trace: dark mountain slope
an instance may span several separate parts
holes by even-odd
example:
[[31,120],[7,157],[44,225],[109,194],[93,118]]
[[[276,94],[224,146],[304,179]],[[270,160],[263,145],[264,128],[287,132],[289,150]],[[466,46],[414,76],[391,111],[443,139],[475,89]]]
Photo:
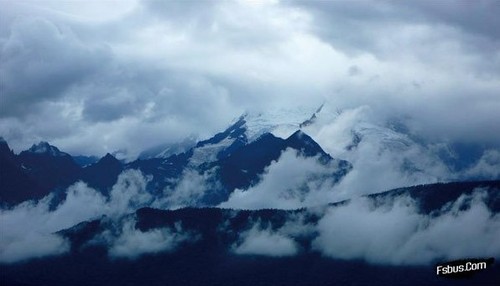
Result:
[[85,182],[91,187],[101,191],[104,195],[108,195],[111,188],[116,182],[119,174],[122,172],[123,168],[122,163],[109,153],[102,158],[97,162],[91,165],[84,168],[83,169],[79,178]]
[[[484,271],[476,273],[469,279],[449,279],[436,276],[435,265],[411,266],[393,266],[370,264],[357,260],[340,260],[325,257],[310,249],[310,242],[314,235],[300,239],[301,252],[291,257],[269,257],[253,255],[237,255],[232,252],[232,246],[239,241],[240,235],[258,223],[264,229],[274,230],[283,226],[295,215],[305,215],[304,223],[315,225],[321,213],[304,209],[291,211],[267,209],[254,211],[207,208],[202,209],[188,208],[171,211],[143,208],[131,216],[137,218],[136,229],[144,232],[166,227],[181,225],[184,232],[189,233],[197,239],[190,243],[182,244],[175,251],[152,254],[133,259],[108,257],[105,245],[96,243],[95,237],[106,230],[114,231],[121,226],[106,218],[80,224],[70,229],[59,232],[71,241],[73,247],[69,254],[8,265],[1,265],[0,278],[2,285],[73,285],[258,285],[334,285],[338,284],[361,285],[470,285],[494,285],[500,276],[500,266],[496,264]],[[391,198],[410,196],[424,203],[437,196],[439,203],[423,205],[421,212],[436,211],[448,203],[455,201],[460,194],[470,194],[478,187],[484,188],[486,194],[485,199],[490,211],[497,212],[500,181],[437,184],[404,188],[368,196],[373,203],[390,202]],[[334,208],[347,202],[340,202],[329,206]]]
[[455,201],[462,195],[470,195],[475,189],[484,189],[489,194],[486,198],[486,204],[493,213],[500,213],[500,180],[496,180],[492,181],[484,181],[440,183],[400,188],[380,193],[368,195],[367,196],[376,200],[381,198],[394,200],[395,199],[406,195],[412,198],[418,202],[421,212],[425,214],[429,214],[440,209],[448,203]]
[[209,180],[220,183],[209,189],[199,205],[216,205],[223,201],[227,200],[228,196],[236,189],[246,189],[258,182],[266,167],[274,161],[278,160],[282,152],[288,148],[296,150],[300,156],[313,157],[317,156],[320,163],[326,165],[334,162],[338,162],[338,168],[332,171],[332,177],[338,180],[342,177],[351,169],[351,165],[346,161],[334,159],[328,154],[310,137],[301,131],[296,132],[286,139],[276,137],[270,133],[264,133],[256,141],[248,142],[246,134],[246,120],[242,116],[238,121],[223,131],[206,140],[201,141],[188,151],[165,158],[140,159],[125,165],[125,169],[138,169],[147,175],[152,175],[152,180],[149,186],[152,193],[160,195],[166,187],[174,188],[185,170],[193,170],[201,175],[207,172],[216,176]]
[[[226,187],[231,191],[237,188],[244,189],[258,182],[259,176],[263,173],[265,168],[271,164],[271,162],[278,160],[282,152],[288,148],[294,149],[301,155],[305,157],[312,157],[317,156],[321,164],[325,165],[335,160],[328,154],[310,137],[301,131],[297,131],[285,140],[276,137],[269,133],[264,134],[257,140],[239,149],[217,164],[220,168],[220,174],[221,180]],[[337,160],[340,168],[331,174],[339,179],[343,176],[351,169],[351,165],[347,161]]]
[[23,171],[22,166],[17,160],[16,156],[10,149],[6,141],[0,138],[0,204],[13,205],[29,199],[35,198],[39,199],[45,195],[44,189],[39,186],[35,180],[34,180]]
[[21,152],[18,156],[18,161],[23,167],[26,173],[42,187],[46,194],[57,187],[64,188],[75,181],[78,177],[81,168],[77,165],[69,154],[60,151],[55,147],[45,142],[41,142],[38,144],[32,146],[29,150]]

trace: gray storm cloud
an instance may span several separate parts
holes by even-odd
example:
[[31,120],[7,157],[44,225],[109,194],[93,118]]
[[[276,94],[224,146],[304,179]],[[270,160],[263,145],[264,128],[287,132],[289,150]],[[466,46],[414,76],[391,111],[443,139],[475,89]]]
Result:
[[210,136],[246,110],[266,111],[277,107],[290,108],[327,100],[340,109],[367,105],[380,117],[403,119],[412,132],[431,141],[468,142],[494,149],[499,149],[498,109],[499,71],[498,38],[494,30],[498,5],[486,0],[479,5],[425,2],[413,3],[389,2],[382,4],[341,1],[314,3],[288,1],[255,3],[243,1],[210,3],[139,1],[127,1],[119,10],[111,5],[93,3],[56,5],[52,2],[9,2],[1,12],[0,44],[2,85],[0,131],[17,152],[41,139],[51,142],[72,153],[100,154],[126,148],[131,159],[145,149],[163,143],[180,141],[190,134]]
[[84,78],[98,71],[102,66],[106,65],[109,58],[109,52],[104,45],[95,45],[84,43],[73,32],[69,27],[56,25],[52,22],[43,18],[27,18],[15,21],[12,25],[10,35],[2,41],[1,57],[2,67],[0,71],[2,79],[2,92],[1,103],[3,107],[0,114],[2,118],[11,116],[16,117],[23,117],[27,114],[33,112],[43,104],[48,102],[61,100],[68,88],[79,82]]

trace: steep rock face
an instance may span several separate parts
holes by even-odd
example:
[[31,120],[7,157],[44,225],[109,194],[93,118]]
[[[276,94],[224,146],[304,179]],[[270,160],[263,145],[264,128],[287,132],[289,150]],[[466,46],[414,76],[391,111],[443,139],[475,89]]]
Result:
[[83,169],[79,178],[85,182],[91,187],[101,191],[102,194],[108,195],[111,188],[116,182],[119,174],[123,171],[123,167],[120,161],[115,158],[115,157],[108,153],[102,158],[97,162]]
[[27,153],[37,154],[41,155],[45,155],[55,157],[66,157],[70,155],[68,153],[62,152],[56,147],[52,145],[51,146],[48,142],[42,141],[37,144],[32,145],[26,152]]
[[41,198],[45,194],[42,188],[38,185],[36,181],[26,174],[18,161],[16,156],[12,151],[5,140],[1,137],[0,140],[0,204],[13,205],[32,198]]
[[265,168],[271,164],[271,162],[278,160],[282,152],[288,148],[296,150],[298,154],[304,157],[317,157],[321,164],[325,165],[335,160],[339,162],[339,169],[331,175],[339,178],[346,174],[351,168],[350,164],[346,161],[334,159],[328,154],[310,137],[301,131],[297,131],[285,140],[274,136],[269,133],[264,134],[257,140],[241,148],[223,160],[219,162],[221,180],[228,189],[232,191],[237,188],[244,189],[258,182],[259,176],[264,172]]
[[40,142],[40,143],[32,146],[29,150],[21,152],[18,156],[18,161],[21,165],[27,175],[34,179],[43,189],[47,193],[58,187],[64,188],[73,182],[77,179],[81,168],[77,165],[69,154],[62,152],[57,148],[45,142]]
[[211,182],[206,186],[199,186],[205,189],[200,200],[196,205],[216,205],[228,199],[229,195],[236,189],[246,189],[259,182],[261,176],[265,170],[273,161],[277,161],[285,150],[289,148],[295,150],[298,156],[307,157],[316,157],[320,164],[326,165],[334,161],[338,163],[338,169],[332,170],[331,177],[337,181],[351,169],[351,165],[346,161],[334,159],[321,148],[311,137],[299,130],[285,139],[277,137],[270,133],[264,133],[254,140],[249,141],[247,135],[246,117],[242,117],[225,130],[206,140],[201,141],[188,151],[166,158],[156,158],[144,160],[137,160],[126,165],[126,169],[138,169],[148,175],[152,175],[153,179],[150,184],[151,192],[160,195],[170,195],[162,193],[168,188],[168,192],[175,192],[176,185],[183,180],[185,172],[195,173]]
[[[39,199],[56,189],[60,202],[64,197],[64,192],[67,187],[80,179],[106,196],[122,171],[128,169],[138,169],[150,178],[148,191],[157,196],[168,195],[168,191],[172,192],[183,181],[186,174],[197,174],[207,182],[211,182],[203,192],[201,200],[194,205],[215,205],[226,200],[235,189],[246,189],[259,182],[266,168],[274,161],[279,160],[282,153],[287,149],[295,150],[298,156],[307,157],[317,157],[318,162],[324,165],[337,160],[339,168],[330,175],[338,180],[350,170],[350,164],[345,161],[334,159],[328,154],[310,137],[302,131],[297,131],[285,139],[263,131],[268,130],[269,126],[253,118],[251,124],[252,141],[248,138],[249,124],[247,116],[242,116],[225,130],[208,139],[199,142],[188,150],[165,157],[166,152],[161,152],[161,156],[147,159],[141,159],[125,164],[108,154],[95,163],[87,164],[82,167],[70,155],[45,142],[34,145],[29,149],[16,156],[5,143],[0,144],[0,148],[6,171],[2,174],[8,181],[9,189],[16,188],[15,193],[26,192],[16,200],[8,199],[18,202],[22,199]],[[6,177],[7,171],[15,175],[8,175],[18,179],[11,180]],[[24,188],[28,191],[18,191]]]
[[186,151],[188,152],[173,155],[165,159],[161,158],[155,158],[142,160],[140,159],[124,165],[124,169],[135,169],[139,170],[146,175],[151,176],[151,180],[148,185],[150,192],[156,195],[161,195],[164,188],[168,186],[171,186],[174,181],[181,176],[183,171],[187,165],[192,154],[192,150]]
[[262,173],[265,167],[269,165],[273,161],[278,159],[281,153],[286,147],[285,140],[276,137],[269,133],[268,132],[255,141],[239,149],[216,164],[216,166],[220,168],[220,179],[226,188],[231,191],[237,188],[245,188],[256,182],[258,175]]
[[319,156],[321,160],[329,160],[333,158],[329,155],[321,148],[319,144],[315,142],[312,138],[303,132],[299,130],[293,134],[284,141],[287,147],[295,149],[299,151],[303,156],[308,157]]
[[15,156],[14,152],[11,150],[8,144],[4,139],[3,137],[0,137],[0,155],[7,159],[11,159],[12,160]]

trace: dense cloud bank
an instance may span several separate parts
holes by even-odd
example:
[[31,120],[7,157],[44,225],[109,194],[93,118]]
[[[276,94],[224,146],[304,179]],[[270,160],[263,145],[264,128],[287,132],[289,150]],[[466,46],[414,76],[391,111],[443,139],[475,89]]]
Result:
[[325,101],[340,109],[368,106],[383,119],[396,118],[405,122],[411,131],[432,142],[467,142],[498,150],[500,141],[498,124],[500,104],[498,96],[500,67],[498,31],[498,6],[495,1],[483,1],[479,4],[425,1],[414,3],[367,3],[348,1],[309,3],[298,1],[273,2],[227,1],[212,3],[141,1],[100,2],[61,4],[49,1],[6,2],[0,14],[0,65],[1,87],[0,132],[18,152],[43,138],[73,154],[101,155],[118,150],[126,150],[124,156],[132,158],[149,147],[164,143],[178,142],[192,133],[204,138],[221,129],[245,110],[259,112],[277,108],[309,107],[312,111]]
[[[127,171],[121,174],[108,199],[81,182],[69,187],[66,200],[54,209],[49,208],[51,196],[36,203],[26,202],[10,209],[1,210],[0,263],[11,263],[51,255],[61,255],[70,250],[74,241],[59,230],[68,229],[83,221],[98,220],[100,226],[97,232],[81,245],[83,252],[90,245],[105,247],[110,259],[135,259],[143,255],[174,252],[182,248],[209,240],[214,243],[213,237],[218,237],[227,251],[236,255],[248,255],[282,257],[291,257],[311,252],[318,253],[330,258],[347,260],[358,259],[374,264],[393,265],[427,265],[431,263],[469,257],[500,257],[500,245],[497,240],[500,234],[500,216],[486,205],[486,201],[493,201],[498,191],[478,188],[468,194],[464,194],[427,214],[420,209],[420,204],[405,193],[397,196],[388,195],[356,198],[339,204],[319,206],[298,211],[272,210],[254,212],[268,215],[241,220],[240,210],[216,210],[227,214],[214,221],[216,227],[208,230],[197,227],[193,221],[214,219],[218,216],[200,218],[179,216],[170,224],[138,227],[138,217],[134,212],[139,208],[150,205],[154,201],[144,188],[147,180],[139,171]],[[85,228],[84,224],[70,230],[75,236]],[[157,220],[142,222],[148,225]]]
[[205,205],[203,202],[204,197],[212,192],[222,189],[220,182],[216,179],[215,174],[216,170],[209,170],[205,172],[201,172],[195,169],[186,168],[179,179],[177,179],[174,187],[166,187],[163,191],[163,196],[154,201],[152,207],[174,209],[184,207]]
[[[354,200],[348,204],[340,207],[329,209],[318,223],[318,229],[319,235],[313,243],[314,247],[326,255],[334,258],[347,259],[362,259],[372,263],[389,264],[426,264],[433,261],[448,261],[470,257],[500,257],[500,244],[497,239],[500,234],[500,215],[491,212],[482,200],[485,194],[482,190],[478,190],[470,196],[463,195],[455,202],[446,206],[435,216],[428,216],[419,214],[417,205],[408,198],[399,198],[390,205],[375,208],[372,202],[365,199]],[[464,204],[469,207],[464,210]]]
[[[499,152],[495,149],[482,150],[482,154],[465,167],[455,169],[447,158],[459,161],[469,154],[458,154],[445,143],[428,143],[401,128],[385,127],[382,119],[368,106],[338,111],[334,111],[332,105],[326,104],[316,116],[313,123],[303,128],[327,152],[335,158],[346,160],[352,164],[352,169],[337,182],[329,174],[338,167],[333,165],[323,166],[314,158],[303,157],[290,150],[283,152],[278,160],[270,164],[265,170],[259,183],[247,189],[237,189],[232,193],[227,201],[219,205],[223,207],[249,209],[275,208],[290,209],[315,206],[327,202],[333,202],[351,198],[366,194],[376,193],[395,188],[440,182],[476,180],[491,180],[500,179],[500,169]],[[205,188],[210,189],[208,184]]]
[[111,258],[122,258],[135,259],[140,256],[146,254],[150,254],[173,251],[183,242],[195,241],[197,239],[196,235],[183,230],[181,224],[177,224],[172,228],[159,228],[146,231],[142,231],[136,228],[136,218],[128,217],[118,223],[114,222],[107,222],[112,224],[116,224],[121,227],[115,232],[107,230],[89,244],[105,245],[109,249],[108,253]]
[[249,230],[241,234],[240,238],[241,242],[239,243],[235,243],[232,247],[233,253],[244,255],[258,255],[282,257],[283,256],[292,256],[297,254],[297,243],[292,239],[286,236],[276,233],[269,229],[259,229],[258,225],[256,225]]
[[[68,242],[55,232],[69,228],[81,222],[108,216],[112,218],[118,218],[123,215],[134,211],[138,208],[149,204],[152,198],[145,188],[147,180],[139,171],[129,170],[121,174],[112,189],[109,199],[105,198],[97,191],[88,187],[84,182],[78,182],[68,188],[66,199],[54,209],[50,209],[52,194],[37,202],[27,201],[10,209],[1,210],[0,222],[0,262],[13,262],[31,258],[64,253],[69,249]],[[129,229],[125,227],[124,234]],[[155,234],[144,234],[150,236]]]
[[241,234],[239,243],[233,245],[233,251],[237,254],[279,256],[289,256],[306,251],[298,244],[308,235],[312,237],[312,251],[317,251],[328,257],[347,260],[358,259],[374,264],[391,265],[424,265],[439,261],[448,261],[470,257],[500,257],[500,243],[496,240],[500,234],[500,217],[486,206],[484,200],[487,194],[483,189],[478,189],[470,195],[463,195],[454,202],[449,203],[430,215],[421,214],[417,202],[409,197],[387,198],[375,201],[368,198],[359,198],[338,206],[313,210],[320,217],[317,223],[304,223],[304,216],[291,215],[283,227],[273,230],[257,222],[246,232]]
[[333,174],[340,169],[337,162],[332,162],[326,165],[320,164],[317,157],[304,157],[299,154],[293,149],[288,149],[283,152],[278,160],[271,163],[267,168],[262,176],[262,181],[256,185],[246,190],[237,189],[230,196],[226,202],[220,204],[220,207],[243,209],[259,209],[266,208],[289,209],[294,209],[306,206],[322,205],[326,201],[330,201],[334,193],[334,186],[336,178]]
[[456,181],[486,179],[500,179],[499,175],[500,163],[498,159],[498,149],[480,149],[483,154],[474,159],[467,165],[457,169],[452,162],[461,162],[471,155],[467,152],[457,152],[448,141],[429,141],[415,133],[402,122],[398,120],[388,121],[369,106],[364,106],[336,111],[334,106],[327,103],[317,117],[315,123],[303,129],[328,152],[334,157],[346,160],[352,164],[353,168],[335,188],[341,199],[349,198],[357,194],[373,193],[398,187],[447,181]]

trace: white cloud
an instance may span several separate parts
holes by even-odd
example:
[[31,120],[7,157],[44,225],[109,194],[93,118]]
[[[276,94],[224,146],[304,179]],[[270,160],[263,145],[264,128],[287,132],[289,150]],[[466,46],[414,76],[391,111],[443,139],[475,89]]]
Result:
[[172,251],[181,243],[193,239],[190,234],[184,232],[180,224],[176,224],[176,228],[156,228],[144,232],[135,228],[136,220],[131,218],[129,218],[121,222],[122,225],[120,233],[118,237],[113,237],[108,233],[103,234],[109,244],[110,244],[108,253],[110,257],[135,259],[141,255]]
[[110,193],[110,200],[109,202],[110,214],[116,214],[118,215],[133,211],[141,207],[149,205],[154,197],[146,190],[147,180],[139,170],[127,170],[120,174]]
[[256,185],[246,190],[236,189],[230,196],[227,201],[220,204],[219,206],[225,208],[252,209],[274,208],[283,209],[294,209],[307,206],[311,206],[323,204],[331,200],[335,192],[334,183],[335,182],[334,173],[339,170],[336,162],[332,162],[327,165],[320,164],[317,157],[303,157],[297,154],[296,150],[292,149],[288,149],[282,152],[282,153],[277,161],[273,161],[265,170],[260,182]]
[[[392,203],[386,202],[376,208],[365,198],[352,201],[348,204],[330,209],[318,223],[319,236],[313,241],[313,247],[325,255],[333,258],[348,259],[362,259],[372,263],[402,265],[428,264],[437,261],[446,261],[471,257],[500,257],[500,245],[497,240],[500,233],[500,217],[496,214],[492,214],[482,200],[485,194],[478,190],[470,196],[464,195],[451,205],[443,207],[443,213],[435,217],[419,214],[415,202],[407,198],[398,198]],[[462,210],[463,202],[471,200],[470,208]]]
[[400,187],[454,180],[464,178],[463,174],[452,172],[438,155],[438,149],[414,140],[409,134],[400,133],[385,126],[384,119],[377,116],[373,109],[367,106],[350,109],[337,110],[330,104],[326,104],[317,116],[314,123],[302,129],[308,134],[334,158],[346,160],[354,167],[336,184],[329,176],[335,171],[336,165],[324,166],[318,163],[316,158],[306,158],[296,155],[293,150],[286,150],[278,160],[267,167],[258,184],[246,190],[237,189],[232,193],[227,201],[220,204],[221,207],[247,209],[271,208],[290,209],[318,205],[347,199],[365,194],[376,193]]
[[[150,201],[151,195],[146,192],[145,188],[147,180],[139,171],[129,170],[121,173],[112,189],[109,201],[97,191],[89,187],[84,183],[78,182],[68,188],[66,199],[53,209],[50,208],[52,196],[48,196],[38,202],[28,201],[9,209],[0,209],[0,258],[0,262],[15,262],[37,257],[61,254],[69,250],[69,243],[55,232],[74,226],[81,222],[99,218],[106,214],[112,218],[117,218],[124,214],[135,211],[139,207],[146,206]],[[147,238],[156,234],[144,234]]]
[[298,252],[298,247],[295,241],[291,238],[279,233],[274,232],[270,229],[261,229],[257,222],[251,229],[241,234],[239,238],[240,242],[233,244],[232,249],[236,254],[245,255],[259,255],[279,257],[290,256],[296,255]]
[[407,134],[400,133],[385,127],[384,117],[379,115],[371,108],[366,106],[334,112],[329,104],[324,109],[318,116],[318,123],[305,128],[305,131],[335,158],[347,160],[353,165],[353,169],[334,187],[335,196],[336,200],[351,198],[358,195],[379,192],[394,188],[413,185],[447,181],[455,178],[456,176],[437,155],[435,150],[415,141]]
[[205,204],[204,199],[208,193],[221,188],[220,183],[215,178],[216,169],[212,169],[201,172],[195,169],[190,168],[186,168],[181,175],[181,177],[176,181],[174,186],[170,187],[166,187],[163,191],[163,196],[157,199],[153,202],[152,206],[160,208],[176,209],[191,206],[202,206]]
[[38,205],[27,202],[18,206],[11,210],[1,210],[0,214],[0,231],[2,234],[0,237],[0,262],[7,263],[16,262],[35,257],[40,257],[50,255],[55,255],[63,253],[69,250],[69,244],[59,236],[51,234],[58,228],[47,223],[48,202],[51,198],[47,198]]
[[500,179],[500,152],[496,150],[491,149],[485,151],[479,160],[472,166],[468,169],[464,171],[464,176],[476,179]]
[[37,203],[30,201],[25,202],[9,210],[1,210],[0,223],[0,261],[3,262],[14,262],[40,256],[61,254],[69,250],[69,243],[59,236],[55,232],[72,226],[82,221],[98,217],[106,211],[105,199],[99,193],[82,183],[77,183],[69,188],[66,200],[53,211],[49,208],[52,198],[50,195]]

